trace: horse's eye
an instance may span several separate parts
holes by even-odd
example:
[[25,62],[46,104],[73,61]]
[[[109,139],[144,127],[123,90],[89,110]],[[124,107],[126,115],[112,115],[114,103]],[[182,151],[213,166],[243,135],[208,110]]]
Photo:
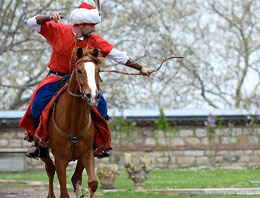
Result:
[[80,74],[82,74],[81,70],[77,69],[77,72]]

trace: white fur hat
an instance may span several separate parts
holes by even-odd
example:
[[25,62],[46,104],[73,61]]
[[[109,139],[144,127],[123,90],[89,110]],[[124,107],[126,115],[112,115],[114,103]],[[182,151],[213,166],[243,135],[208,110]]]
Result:
[[73,10],[70,16],[70,20],[72,25],[88,23],[89,24],[97,24],[101,22],[101,16],[97,9],[95,9],[92,5],[88,4],[85,2],[83,2],[79,7]]

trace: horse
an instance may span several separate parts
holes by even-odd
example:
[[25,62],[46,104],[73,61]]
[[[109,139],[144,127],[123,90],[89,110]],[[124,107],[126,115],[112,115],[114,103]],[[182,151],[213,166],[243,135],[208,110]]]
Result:
[[99,56],[99,52],[97,48],[91,49],[85,49],[79,48],[77,51],[77,62],[75,67],[72,72],[71,76],[68,83],[67,90],[62,93],[55,102],[51,115],[48,121],[48,129],[50,145],[49,147],[54,157],[54,164],[49,154],[47,158],[40,158],[45,163],[45,167],[49,180],[48,198],[55,198],[53,183],[54,176],[56,170],[60,186],[60,197],[65,198],[69,197],[69,196],[66,186],[66,169],[70,161],[77,160],[76,168],[71,179],[77,198],[84,197],[81,193],[82,172],[85,168],[88,176],[88,188],[90,193],[90,197],[93,198],[95,194],[98,184],[94,169],[94,157],[93,153],[94,131],[94,127],[91,115],[91,107],[96,106],[98,101],[99,69],[99,65],[102,64],[102,60]]

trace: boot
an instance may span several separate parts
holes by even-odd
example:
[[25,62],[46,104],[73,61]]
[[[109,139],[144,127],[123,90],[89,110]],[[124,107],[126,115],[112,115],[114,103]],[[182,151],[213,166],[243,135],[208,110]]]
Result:
[[94,157],[97,157],[98,159],[103,158],[110,157],[111,154],[109,150],[108,152],[102,151],[102,153],[100,154],[95,154],[94,152]]
[[46,147],[44,147],[38,144],[40,143],[36,142],[35,145],[36,149],[30,152],[29,150],[26,154],[26,157],[31,158],[36,158],[34,159],[43,158],[47,158],[48,156],[48,148]]
[[[36,142],[35,143],[35,147],[37,148],[32,151],[29,151],[30,147],[28,150],[26,154],[26,157],[31,158],[36,158],[34,159],[43,158],[47,158],[48,156],[48,148],[44,147],[38,144],[40,143]],[[33,118],[33,124],[34,130],[35,132],[38,127],[39,123],[39,118]]]

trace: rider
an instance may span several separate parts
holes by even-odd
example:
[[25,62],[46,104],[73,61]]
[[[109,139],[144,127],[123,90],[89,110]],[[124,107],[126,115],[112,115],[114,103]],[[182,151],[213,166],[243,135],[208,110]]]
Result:
[[[71,25],[66,25],[59,23],[59,22],[63,17],[61,12],[55,12],[50,15],[39,16],[35,16],[27,20],[28,26],[36,30],[49,41],[52,47],[52,53],[48,66],[50,70],[48,76],[43,80],[35,91],[27,111],[31,112],[31,115],[33,123],[33,129],[35,132],[39,124],[39,119],[42,112],[45,107],[58,90],[62,77],[66,74],[71,73],[71,70],[75,67],[76,59],[76,49],[79,47],[95,47],[101,50],[102,55],[111,59],[118,63],[128,66],[137,70],[144,76],[150,76],[149,69],[140,65],[140,64],[134,62],[124,53],[118,50],[111,44],[99,36],[93,33],[95,30],[95,25],[101,22],[100,12],[91,5],[83,2],[79,7],[73,10],[70,16]],[[106,102],[101,92],[100,93],[101,98],[97,107],[98,110],[103,117],[107,119],[107,107]],[[38,157],[40,153],[46,153],[46,148],[36,144],[36,150],[31,152],[27,151],[26,157]],[[21,119],[20,126],[26,129],[25,122]],[[109,153],[103,153],[101,157],[109,156]],[[22,118],[26,119],[28,118],[28,114]]]

